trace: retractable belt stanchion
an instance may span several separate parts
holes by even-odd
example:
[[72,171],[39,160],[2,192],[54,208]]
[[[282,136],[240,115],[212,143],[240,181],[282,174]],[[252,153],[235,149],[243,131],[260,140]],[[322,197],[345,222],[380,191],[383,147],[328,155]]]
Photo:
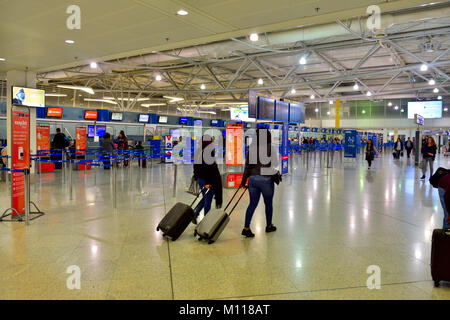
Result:
[[70,187],[69,185],[70,191],[70,200],[74,199],[73,198],[73,189],[72,176],[73,166],[72,159],[70,159],[69,166],[69,171],[70,169],[69,176],[69,183]]
[[175,159],[174,164],[174,176],[173,193],[173,197],[176,197],[177,179],[177,167],[178,167]]
[[29,171],[30,170],[26,169],[24,171],[24,178],[25,188],[24,192],[25,200],[25,219],[26,225],[29,225],[30,223],[30,186]]
[[115,210],[117,207],[116,189],[117,188],[116,183],[117,178],[116,176],[117,174],[116,169],[117,171],[116,165],[112,162],[113,163],[112,167],[113,167],[113,200],[113,206]]
[[327,143],[327,168],[330,168],[329,156],[330,148],[330,144]]

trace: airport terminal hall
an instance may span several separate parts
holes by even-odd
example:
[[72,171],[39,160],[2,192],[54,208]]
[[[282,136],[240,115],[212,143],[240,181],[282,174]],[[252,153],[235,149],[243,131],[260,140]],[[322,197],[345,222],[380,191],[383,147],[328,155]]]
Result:
[[17,304],[18,300],[65,300],[145,301],[150,309],[153,303],[162,303],[168,319],[279,316],[282,303],[336,303],[395,300],[450,300],[450,1],[404,0],[337,1],[315,0],[0,0],[0,301]]

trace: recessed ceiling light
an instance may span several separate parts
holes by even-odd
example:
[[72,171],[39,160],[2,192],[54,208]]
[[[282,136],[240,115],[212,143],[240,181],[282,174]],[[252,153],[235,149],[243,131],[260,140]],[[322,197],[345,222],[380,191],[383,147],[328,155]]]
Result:
[[329,104],[332,105],[333,103],[332,99],[331,101],[330,99]]
[[327,115],[330,115],[330,111],[329,112],[328,110]]
[[436,93],[440,92],[439,91],[439,89],[438,88],[434,88],[433,92]]
[[297,91],[293,88],[292,90],[291,88],[291,94],[295,94],[296,92]]
[[301,65],[305,65],[307,62],[307,60],[305,56],[302,56],[299,61],[299,62]]
[[70,44],[74,44],[74,41],[72,40],[65,40],[65,43]]
[[205,90],[206,88],[207,87],[203,84],[201,84],[200,88],[202,89],[200,90]]
[[404,112],[404,109],[401,109],[401,112]]
[[368,96],[372,96],[372,94],[369,90],[366,95]]
[[443,109],[446,113],[448,110],[448,108],[447,107]]
[[188,12],[184,10],[178,10],[177,13],[177,15],[179,15],[183,16],[188,15]]
[[91,62],[90,65],[91,70],[92,69],[96,69],[98,66],[96,62]]
[[354,86],[353,87],[353,88],[355,91],[359,90],[359,86],[356,82]]
[[420,68],[421,72],[422,70],[423,72],[428,70],[428,66],[426,64],[422,64]]
[[433,86],[433,85],[437,84],[436,83],[434,79],[430,79],[432,80],[429,80],[428,84]]
[[392,106],[392,102],[389,102],[388,105],[390,108]]
[[311,99],[315,99],[315,95],[313,93],[310,97]]
[[162,79],[161,75],[157,74],[159,75],[156,75],[155,80],[157,81],[161,81]]
[[315,110],[316,113],[320,111],[319,110],[317,107]]
[[400,108],[397,106],[395,106],[394,109],[397,110]]
[[438,96],[437,98],[438,100],[442,100],[442,96]]
[[262,81],[264,80],[260,78],[259,80],[258,78],[258,84],[261,85],[265,82]]
[[254,42],[259,40],[259,37],[257,33],[252,33],[250,36],[250,40]]
[[367,112],[364,110],[362,110],[362,114],[365,114]]

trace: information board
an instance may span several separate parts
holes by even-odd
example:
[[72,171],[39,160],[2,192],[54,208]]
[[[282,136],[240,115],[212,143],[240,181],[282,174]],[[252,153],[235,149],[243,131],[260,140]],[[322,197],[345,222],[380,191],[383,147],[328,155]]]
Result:
[[36,125],[36,138],[37,154],[41,153],[45,151],[46,152],[50,150],[50,126],[48,125]]
[[226,131],[226,166],[241,166],[243,163],[243,124],[227,124]]
[[86,143],[87,131],[86,127],[81,127],[77,126],[76,129],[76,153],[83,153],[83,155],[86,151]]
[[346,130],[345,133],[344,155],[344,157],[351,158],[356,158],[357,150],[357,131],[355,130]]

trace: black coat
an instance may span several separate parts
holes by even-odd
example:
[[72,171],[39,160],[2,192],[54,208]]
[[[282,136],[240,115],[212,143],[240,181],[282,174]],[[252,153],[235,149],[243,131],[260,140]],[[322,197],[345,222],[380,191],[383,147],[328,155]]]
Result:
[[209,184],[213,186],[215,197],[216,207],[219,208],[222,206],[223,200],[222,180],[221,177],[220,172],[216,163],[209,164],[205,163],[202,158],[202,163],[194,164],[194,177],[196,181],[200,178],[205,180],[206,184]]
[[62,133],[57,133],[54,137],[52,142],[53,146],[53,148],[58,149],[63,149],[69,145],[69,143],[66,138],[66,136]]
[[[427,144],[423,147],[422,152],[424,160],[425,159],[432,158],[434,160],[436,154],[437,148],[435,145],[431,146],[427,146],[429,145]],[[429,153],[433,154],[431,155],[427,154]]]
[[374,146],[372,143],[369,147],[368,143],[366,146],[366,160],[368,161],[370,161],[368,160],[373,161],[374,157],[375,149],[374,150]]

